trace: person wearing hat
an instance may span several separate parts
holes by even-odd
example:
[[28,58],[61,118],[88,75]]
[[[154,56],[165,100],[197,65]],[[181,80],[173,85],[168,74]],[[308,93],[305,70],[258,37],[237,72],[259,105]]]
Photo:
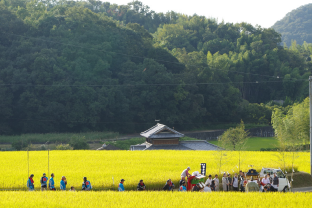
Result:
[[54,172],[53,174],[52,172],[51,177],[49,181],[49,188],[50,190],[54,190],[55,192],[56,188],[55,190],[54,179]]
[[179,191],[184,192],[188,191],[187,190],[185,181],[182,181],[182,185],[180,186]]
[[143,180],[140,180],[137,186],[137,190],[140,191],[145,191],[146,189],[146,187],[144,183],[143,184]]
[[186,167],[188,168],[184,170],[181,174],[181,180],[184,180],[185,182],[185,177],[187,177],[191,176],[191,173],[190,175],[188,171],[190,170],[190,167]]
[[205,183],[205,186],[209,186],[208,185],[210,186],[212,181],[212,175],[209,175],[208,178]]
[[43,175],[40,179],[41,187],[41,191],[47,190],[47,186],[48,176],[47,178],[45,173],[43,173]]
[[82,190],[85,191],[90,191],[92,188],[90,181],[87,180],[87,177],[84,177],[83,180],[84,182],[82,184]]
[[27,181],[27,187],[29,191],[34,191],[34,179],[33,181],[34,174],[31,174],[28,180]]
[[122,178],[118,186],[118,191],[122,192],[125,191],[124,185],[123,184],[125,180],[123,179]]
[[66,177],[64,176],[63,175],[60,183],[60,188],[63,192],[64,191],[66,190],[67,180],[66,182]]

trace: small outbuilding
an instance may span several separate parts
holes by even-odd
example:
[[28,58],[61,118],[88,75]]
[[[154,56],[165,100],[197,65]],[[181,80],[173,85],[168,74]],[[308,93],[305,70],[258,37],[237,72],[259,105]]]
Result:
[[216,150],[223,149],[204,140],[196,140],[180,141],[180,138],[185,135],[163,124],[156,123],[156,125],[145,131],[140,134],[142,136],[146,138],[146,142],[136,145],[131,145],[130,150],[134,151],[139,150]]

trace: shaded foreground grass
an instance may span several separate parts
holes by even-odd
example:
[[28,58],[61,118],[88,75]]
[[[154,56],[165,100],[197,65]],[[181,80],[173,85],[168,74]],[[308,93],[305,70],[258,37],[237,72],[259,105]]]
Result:
[[[278,141],[278,140],[273,137],[253,137],[249,138],[246,145],[244,150],[249,151],[260,151],[261,148],[275,148],[279,146]],[[219,142],[216,140],[212,141],[207,141],[209,142],[218,146],[219,146]]]
[[122,192],[124,193],[107,191],[99,192],[43,192],[21,192],[0,192],[0,203],[0,207],[32,207],[102,207],[207,207],[207,203],[213,205],[213,207],[283,207],[311,207],[311,201],[312,193],[261,193],[257,192],[249,193],[219,192],[208,193],[192,192],[133,192]]

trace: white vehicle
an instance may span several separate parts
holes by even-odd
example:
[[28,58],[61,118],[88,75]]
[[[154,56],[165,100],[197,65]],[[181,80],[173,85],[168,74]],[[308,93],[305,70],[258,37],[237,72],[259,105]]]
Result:
[[261,172],[260,173],[260,177],[261,179],[266,175],[269,173],[270,175],[270,180],[271,182],[273,178],[273,174],[276,173],[277,177],[279,178],[279,182],[278,191],[289,192],[291,187],[289,182],[286,176],[282,171],[281,169],[267,168],[262,168]]

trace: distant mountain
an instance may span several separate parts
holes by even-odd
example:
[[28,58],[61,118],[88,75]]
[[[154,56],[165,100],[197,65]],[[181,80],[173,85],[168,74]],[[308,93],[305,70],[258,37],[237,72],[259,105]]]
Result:
[[278,32],[282,34],[282,42],[285,42],[289,47],[291,44],[291,40],[296,40],[297,44],[303,44],[304,40],[305,41],[309,43],[312,43],[312,4],[309,4],[302,6],[290,12],[281,20],[276,22],[272,27],[274,29]]

